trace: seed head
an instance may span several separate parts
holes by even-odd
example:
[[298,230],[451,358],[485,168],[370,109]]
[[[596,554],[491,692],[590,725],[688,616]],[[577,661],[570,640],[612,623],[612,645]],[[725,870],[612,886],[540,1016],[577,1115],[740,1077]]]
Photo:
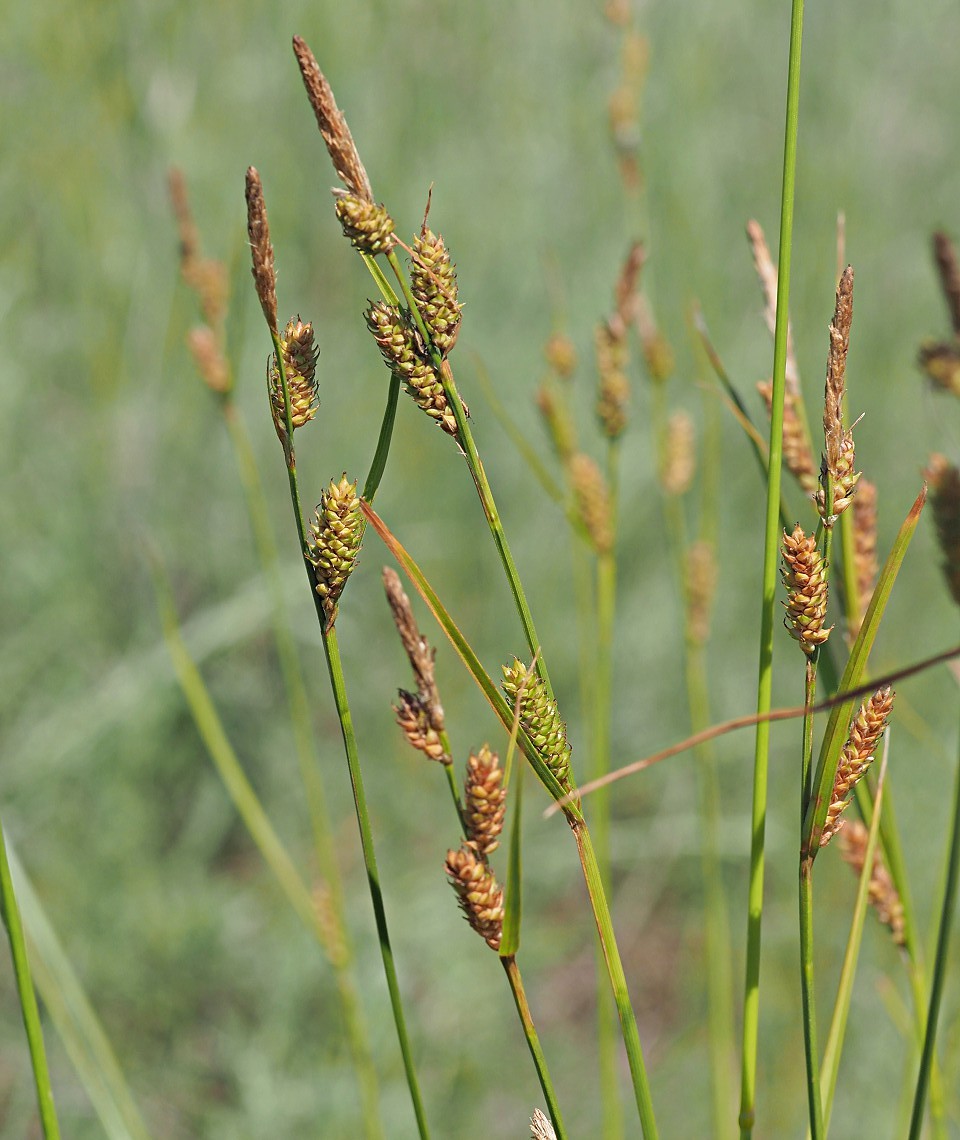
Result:
[[563,789],[568,793],[573,787],[570,767],[571,747],[567,740],[565,723],[561,720],[555,700],[549,696],[543,681],[535,672],[529,675],[526,667],[515,657],[512,666],[502,666],[504,677],[502,688],[509,702],[515,703],[520,692],[520,723],[535,745],[542,760],[551,771]]
[[412,246],[413,256],[410,273],[412,291],[417,303],[419,311],[433,343],[444,357],[451,351],[459,334],[462,308],[457,299],[458,293],[456,271],[442,237],[434,234],[425,224]]
[[568,468],[570,480],[580,517],[597,553],[603,555],[608,554],[613,548],[614,538],[609,490],[603,475],[595,461],[585,453],[577,453],[571,457]]
[[551,335],[544,348],[544,354],[550,368],[562,379],[569,379],[576,370],[577,360],[576,349],[571,339],[563,333],[558,332]]
[[217,336],[209,326],[203,325],[194,329],[189,333],[187,343],[201,377],[211,390],[222,393],[228,392],[232,386],[231,375]]
[[394,223],[383,205],[376,205],[347,191],[334,190],[335,210],[344,234],[359,251],[374,255],[390,252],[394,245]]
[[887,686],[874,693],[860,708],[851,725],[846,743],[841,754],[827,816],[820,842],[822,848],[843,827],[844,821],[841,816],[849,801],[850,794],[873,760],[875,751],[885,728],[892,708],[895,695],[891,687]]
[[[764,318],[771,336],[775,335],[778,286],[778,269],[774,263],[762,228],[756,220],[747,222],[747,235],[753,256],[754,264],[765,302]],[[792,328],[788,320],[787,334],[786,377],[786,393],[792,402],[800,397],[799,377],[792,337]],[[816,477],[814,472],[812,492],[815,488]],[[786,437],[786,422],[783,433]],[[783,446],[786,452],[786,438]],[[768,413],[770,404],[767,398]],[[811,471],[815,471],[811,463]]]
[[714,548],[710,542],[701,540],[693,543],[688,549],[686,573],[687,636],[694,645],[704,645],[709,633],[710,613],[716,586],[717,572]]
[[[808,435],[798,412],[793,394],[788,387],[784,395],[783,432],[783,456],[784,464],[808,496],[813,496],[816,492],[818,485],[817,471]],[[757,388],[764,402],[769,416],[772,404],[772,380],[758,382]]]
[[[279,337],[290,404],[291,420],[294,430],[313,419],[319,406],[317,395],[316,365],[319,354],[312,324],[302,322],[299,316],[288,321]],[[283,441],[286,431],[283,385],[275,353],[268,368],[268,383],[273,419],[279,437]]]
[[943,342],[941,343],[925,343],[918,352],[918,366],[925,372],[933,387],[960,396],[960,347],[955,343]]
[[402,587],[399,577],[393,569],[385,566],[382,576],[386,594],[400,638],[408,657],[417,685],[417,698],[427,716],[430,727],[438,733],[444,730],[444,715],[435,678],[435,652],[418,629],[409,599]]
[[452,758],[446,753],[438,731],[431,723],[431,718],[423,700],[419,695],[400,689],[398,693],[398,703],[393,708],[398,723],[413,748],[424,753],[427,758],[447,765],[452,764]]
[[490,869],[471,843],[463,843],[458,851],[449,850],[446,858],[445,869],[465,917],[471,926],[495,952],[500,947],[504,914],[503,892]]
[[355,567],[362,539],[365,523],[360,507],[356,482],[350,483],[345,473],[339,482],[332,481],[323,493],[310,528],[311,534],[308,555],[315,572],[316,590],[321,599],[326,618],[327,630],[332,627],[336,619],[339,600],[349,576]]
[[854,561],[857,587],[856,610],[856,619],[851,625],[851,636],[856,635],[873,594],[878,574],[877,547],[877,486],[866,478],[861,478],[853,504]]
[[933,234],[933,249],[942,288],[947,305],[954,333],[960,339],[960,269],[953,244],[946,233],[939,231]]
[[[831,527],[840,513],[851,503],[860,474],[854,470],[855,456],[852,430],[843,429],[843,399],[845,388],[845,369],[852,320],[854,272],[849,265],[842,274],[837,288],[835,312],[829,331],[830,340],[826,376],[823,420],[825,444],[825,450],[821,466],[820,488],[816,496],[818,510],[825,526]],[[828,488],[831,492],[828,504]]]
[[486,858],[497,848],[504,823],[506,792],[502,785],[504,774],[497,755],[485,743],[477,753],[471,753],[468,759],[465,786],[464,812],[467,829],[467,840],[472,843],[481,857]]
[[556,455],[565,464],[575,451],[577,442],[576,428],[565,400],[557,394],[555,382],[547,381],[539,386],[536,396],[536,403],[543,419]]
[[[880,922],[889,928],[894,942],[900,946],[904,945],[905,937],[903,907],[899,894],[884,862],[878,846],[874,855],[868,890],[868,899]],[[840,834],[841,855],[859,878],[865,865],[869,833],[867,828],[861,821],[855,819],[847,821]]]
[[782,549],[783,563],[781,575],[788,597],[784,604],[786,611],[784,624],[791,636],[797,640],[808,657],[827,639],[832,628],[824,628],[828,591],[825,566],[814,535],[807,537],[799,524],[789,536],[785,531]]
[[556,1140],[556,1134],[550,1121],[539,1108],[534,1110],[531,1120],[531,1136],[532,1140]]
[[273,248],[271,242],[262,184],[257,170],[251,166],[246,173],[247,226],[252,258],[252,272],[258,297],[270,331],[276,334],[278,325],[277,314],[276,279]]
[[676,411],[669,418],[661,457],[660,474],[661,484],[665,493],[672,496],[681,496],[691,487],[695,471],[695,433],[693,421],[684,411]]

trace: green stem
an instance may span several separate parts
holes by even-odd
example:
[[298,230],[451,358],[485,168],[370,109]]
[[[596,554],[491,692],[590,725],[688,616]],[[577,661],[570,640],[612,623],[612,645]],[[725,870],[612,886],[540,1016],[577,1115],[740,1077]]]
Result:
[[812,1140],[823,1140],[824,1133],[816,1027],[813,956],[813,901],[812,860],[805,859],[800,862],[799,892],[801,978],[809,1117]]
[[530,1053],[535,1065],[550,1117],[558,1140],[566,1140],[567,1136],[559,1106],[526,997],[519,969],[516,963],[515,957],[511,955],[500,959],[508,979],[527,1042]]
[[[763,573],[757,712],[764,715],[771,709],[773,640],[778,553],[782,462],[782,441],[790,277],[799,103],[803,0],[792,0],[792,7],[784,143],[779,250],[779,283],[777,299]],[[752,1137],[756,1111],[757,1059],[759,1028],[759,987],[763,901],[765,833],[770,730],[768,721],[757,726],[755,745],[745,978],[743,1012],[741,1096],[739,1120],[742,1140]]]
[[935,1050],[938,1020],[947,970],[950,936],[960,874],[960,762],[958,762],[954,794],[954,807],[949,839],[946,882],[940,912],[940,920],[935,958],[933,965],[931,988],[923,1047],[910,1127],[909,1140],[919,1140],[923,1124],[924,1108],[932,1070],[935,1063]]
[[3,832],[0,824],[0,915],[7,931],[20,1007],[30,1055],[42,1128],[45,1140],[59,1140],[60,1135],[49,1072],[46,1058],[37,1000],[32,980],[20,913],[14,890]]
[[586,885],[595,919],[621,1026],[621,1032],[626,1050],[644,1140],[656,1140],[658,1135],[648,1080],[635,1015],[630,1001],[628,988],[614,933],[612,921],[589,831],[584,823],[569,820],[575,836]]
[[324,616],[318,600],[318,613],[323,631],[323,641],[331,685],[340,723],[355,806],[364,862],[375,918],[382,960],[407,1081],[421,1140],[426,1140],[429,1133],[409,1040],[387,923],[352,719],[348,702],[335,627],[325,629]]

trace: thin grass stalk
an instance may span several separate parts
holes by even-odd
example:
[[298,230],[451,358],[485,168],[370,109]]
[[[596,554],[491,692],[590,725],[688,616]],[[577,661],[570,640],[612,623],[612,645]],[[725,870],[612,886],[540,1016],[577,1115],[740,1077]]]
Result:
[[[779,284],[777,297],[766,515],[757,701],[757,713],[767,713],[771,709],[773,639],[779,545],[783,419],[796,163],[803,9],[803,0],[792,0],[784,143],[779,248]],[[742,1140],[752,1137],[756,1111],[757,1063],[759,1028],[759,991],[764,875],[764,857],[770,728],[766,721],[757,726],[755,745],[745,978],[743,1012],[741,1093],[739,1120]]]
[[820,1068],[817,1043],[813,961],[813,903],[812,860],[807,858],[800,861],[799,884],[800,937],[801,981],[809,1120],[812,1140],[823,1140],[824,1128],[820,1086]]
[[514,956],[502,956],[500,960],[508,979],[530,1052],[546,1102],[548,1111],[555,1130],[557,1140],[567,1140],[568,1135],[564,1126],[560,1109],[542,1050],[539,1039],[529,1008],[519,969]]
[[45,1051],[38,1005],[32,979],[24,932],[11,874],[3,829],[0,823],[0,911],[9,942],[16,986],[32,1067],[41,1123],[45,1140],[59,1140],[60,1134]]
[[956,904],[957,888],[960,881],[960,761],[959,759],[955,779],[953,814],[951,821],[946,860],[947,873],[940,913],[940,922],[931,979],[931,987],[922,1054],[916,1088],[910,1127],[909,1140],[919,1140],[923,1123],[925,1104],[935,1059],[937,1028],[947,970],[951,928]]

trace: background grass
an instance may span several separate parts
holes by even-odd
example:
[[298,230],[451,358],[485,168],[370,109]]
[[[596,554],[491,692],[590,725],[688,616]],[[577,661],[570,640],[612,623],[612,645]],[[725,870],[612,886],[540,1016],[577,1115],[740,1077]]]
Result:
[[[638,17],[652,54],[640,121],[647,193],[642,217],[624,206],[604,106],[617,81],[618,36],[595,5],[426,2],[256,5],[12,5],[0,52],[0,434],[3,648],[0,670],[0,802],[5,824],[117,1047],[153,1132],[166,1137],[351,1135],[357,1117],[331,977],[252,850],[195,735],[162,646],[143,549],[154,541],[172,571],[195,651],[248,769],[287,841],[306,861],[309,842],[261,585],[227,439],[182,343],[195,306],[180,284],[164,175],[171,162],[184,168],[207,251],[233,266],[230,342],[289,570],[290,599],[314,691],[364,988],[391,1138],[413,1133],[373,938],[335,720],[291,526],[281,461],[262,394],[266,343],[246,264],[242,178],[252,162],[264,180],[278,260],[281,310],[315,320],[321,349],[321,416],[297,449],[307,496],[344,469],[361,475],[372,453],[386,375],[359,315],[371,286],[331,218],[329,169],[288,47],[295,30],[311,43],[348,116],[378,196],[409,235],[434,182],[433,222],[453,248],[467,310],[454,362],[576,744],[581,743],[569,579],[559,525],[476,393],[472,362],[479,355],[520,423],[541,437],[532,401],[546,337],[560,317],[581,349],[583,410],[591,406],[590,341],[629,239],[639,233],[650,247],[645,282],[679,359],[671,398],[699,415],[685,309],[698,296],[726,365],[749,398],[772,358],[742,227],[754,215],[776,241],[788,6],[645,4]],[[960,232],[960,78],[954,62],[960,18],[947,0],[809,10],[804,51],[793,313],[799,362],[812,406],[820,391],[835,280],[835,211],[844,208],[858,291],[848,375],[861,467],[878,485],[884,550],[915,494],[928,450],[960,451],[954,406],[924,391],[912,362],[920,337],[947,329],[928,250],[932,227]],[[370,539],[339,622],[390,915],[430,1117],[438,1136],[520,1135],[539,1094],[497,965],[461,920],[440,869],[456,837],[441,775],[406,752],[388,709],[394,689],[408,680],[379,584],[380,552]],[[708,1117],[696,804],[692,762],[680,758],[619,789],[614,802],[615,914],[665,1135],[703,1135]],[[645,418],[646,394],[638,373],[633,425],[626,439],[613,752],[626,760],[685,735],[678,596],[665,544]],[[407,400],[377,508],[415,554],[491,670],[523,644],[466,472]],[[593,963],[582,885],[563,825],[530,819],[529,897],[521,965],[572,1133],[589,1136],[597,1118],[591,1051]],[[794,904],[795,725],[775,729],[759,1111],[803,1119]],[[712,651],[715,717],[750,711],[755,678],[763,493],[736,427],[725,423],[719,593]],[[903,684],[890,771],[923,917],[930,914],[955,731],[955,688],[946,671]],[[892,946],[874,929],[867,940],[834,1123],[837,1135],[889,1130],[902,1046],[885,1009],[888,971],[904,993]],[[873,668],[892,667],[956,640],[926,523],[903,572]],[[739,961],[752,745],[746,735],[721,744],[726,859]],[[10,971],[0,974],[0,1137],[25,1136],[34,1108]],[[495,731],[490,716],[444,645],[438,673],[459,759]],[[836,857],[823,871],[819,973],[827,1001],[855,887]],[[54,1034],[49,1038],[64,1133],[82,1138],[102,1135]],[[801,665],[783,635],[775,701],[799,701]]]

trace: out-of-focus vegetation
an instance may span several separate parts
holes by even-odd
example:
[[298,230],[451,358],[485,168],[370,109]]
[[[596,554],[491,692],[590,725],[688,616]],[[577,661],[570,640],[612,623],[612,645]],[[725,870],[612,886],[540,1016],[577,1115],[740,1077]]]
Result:
[[[585,419],[593,397],[592,336],[631,238],[648,244],[644,284],[678,359],[669,398],[699,418],[705,369],[688,333],[688,306],[697,297],[728,370],[760,417],[754,382],[769,375],[771,351],[743,229],[756,216],[776,240],[789,6],[647,4],[636,15],[650,50],[637,150],[645,185],[638,206],[624,195],[607,126],[607,102],[618,82],[621,34],[595,5],[361,1],[348,5],[10,5],[0,52],[0,428],[3,646],[0,693],[0,805],[5,827],[113,1041],[152,1133],[166,1137],[353,1135],[356,1096],[328,969],[253,851],[198,740],[162,644],[145,553],[155,546],[173,577],[190,642],[249,773],[289,846],[309,865],[308,831],[267,615],[234,462],[215,408],[183,345],[195,304],[180,282],[165,174],[172,163],[184,169],[206,251],[231,265],[230,351],[274,512],[323,749],[389,1136],[414,1135],[358,855],[338,732],[289,515],[284,472],[263,394],[266,341],[247,265],[242,172],[252,162],[263,175],[277,255],[281,309],[315,321],[321,348],[319,421],[297,437],[302,484],[311,496],[344,470],[361,476],[374,448],[386,375],[360,315],[372,287],[332,217],[329,167],[289,49],[293,31],[307,38],[336,89],[376,190],[407,237],[418,227],[433,183],[432,223],[454,251],[465,308],[457,375],[535,613],[574,746],[582,745],[566,538],[559,518],[499,430],[472,379],[480,360],[519,424],[547,451],[533,402],[547,337],[559,323],[577,342]],[[806,26],[792,307],[798,357],[811,408],[817,407],[836,275],[835,217],[843,209],[858,291],[847,376],[861,468],[878,485],[882,551],[916,495],[928,451],[960,452],[959,409],[923,387],[913,362],[918,342],[947,324],[928,248],[932,228],[960,232],[960,80],[955,63],[960,17],[946,0],[810,9]],[[441,775],[405,749],[388,704],[408,674],[379,586],[380,551],[370,535],[338,620],[397,955],[429,1114],[438,1136],[521,1135],[539,1092],[498,966],[461,920],[441,869],[456,838]],[[692,763],[682,756],[618,788],[614,802],[615,914],[664,1135],[704,1135],[708,1114],[696,797]],[[613,754],[628,761],[685,735],[679,599],[665,540],[647,426],[648,384],[635,360],[633,421],[625,440]],[[419,561],[491,671],[523,645],[467,473],[407,399],[377,507]],[[523,971],[572,1134],[596,1128],[592,939],[576,859],[560,824],[529,815]],[[771,802],[759,1106],[799,1125],[804,1115],[795,954],[795,725],[776,729]],[[755,685],[763,490],[738,427],[724,421],[719,583],[711,646],[714,718],[751,711]],[[929,918],[954,753],[956,686],[946,669],[905,682],[892,734],[890,778],[923,920]],[[902,1070],[901,1004],[893,945],[868,929],[834,1123],[837,1135],[888,1133]],[[927,526],[905,564],[873,664],[877,673],[945,647],[955,624]],[[746,735],[722,741],[723,846],[738,955],[742,944],[752,743]],[[0,1138],[26,1136],[35,1109],[13,986],[5,968],[0,996]],[[497,730],[448,646],[439,646],[438,674],[459,760]],[[823,875],[819,978],[829,1001],[854,883],[837,858]],[[52,1030],[47,1035],[64,1134],[82,1139],[103,1134]],[[947,997],[945,1070],[957,1074],[956,989]],[[783,668],[774,697],[782,705],[802,700],[796,669]]]

